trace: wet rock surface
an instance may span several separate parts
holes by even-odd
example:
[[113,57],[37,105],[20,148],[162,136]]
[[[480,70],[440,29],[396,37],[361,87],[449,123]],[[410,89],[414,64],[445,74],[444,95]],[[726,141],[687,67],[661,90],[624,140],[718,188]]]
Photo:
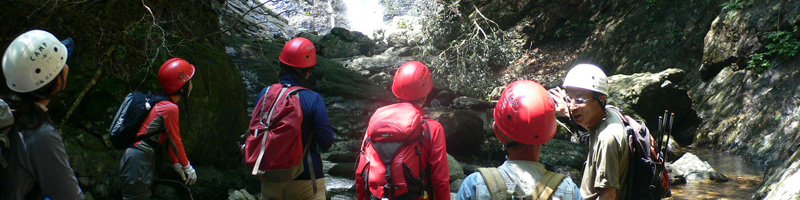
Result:
[[686,181],[706,181],[725,182],[730,181],[724,174],[720,173],[715,170],[705,161],[701,160],[695,155],[691,153],[686,153],[681,158],[669,165],[671,169],[670,175],[677,176],[685,177]]

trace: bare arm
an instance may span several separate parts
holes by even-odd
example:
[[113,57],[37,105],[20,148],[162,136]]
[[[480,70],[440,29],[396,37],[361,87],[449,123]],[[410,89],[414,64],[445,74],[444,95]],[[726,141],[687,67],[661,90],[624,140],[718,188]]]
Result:
[[607,188],[601,188],[600,191],[598,200],[612,200],[616,199],[616,194],[617,190],[613,188],[605,189]]

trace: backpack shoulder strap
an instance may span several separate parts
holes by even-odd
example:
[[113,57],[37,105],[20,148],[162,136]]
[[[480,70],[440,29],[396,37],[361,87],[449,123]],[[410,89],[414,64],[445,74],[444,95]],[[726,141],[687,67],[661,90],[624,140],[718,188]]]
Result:
[[491,200],[499,200],[508,199],[508,189],[505,182],[504,178],[500,172],[497,168],[492,167],[490,168],[478,168],[479,173],[482,175],[491,195]]
[[566,175],[550,171],[546,171],[541,180],[536,186],[534,190],[533,196],[537,200],[545,200],[550,199],[553,194],[560,184],[566,177]]
[[[632,123],[631,122],[629,118],[618,108],[614,106],[609,105],[605,107],[609,109],[607,110],[610,110],[620,118],[623,124],[626,128],[631,126]],[[634,121],[635,123],[639,123],[640,122],[635,122],[635,119]]]

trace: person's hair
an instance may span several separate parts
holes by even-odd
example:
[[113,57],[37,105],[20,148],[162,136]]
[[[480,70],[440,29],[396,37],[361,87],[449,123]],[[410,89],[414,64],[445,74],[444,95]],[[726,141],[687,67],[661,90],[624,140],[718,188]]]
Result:
[[282,70],[280,76],[282,77],[286,75],[290,75],[295,80],[301,83],[305,83],[305,75],[313,69],[314,67],[303,68],[299,68],[293,67],[282,62],[278,62]]
[[601,108],[605,108],[606,104],[607,104],[601,97],[601,96],[605,96],[604,94],[597,92],[593,92],[594,94],[593,93],[593,98],[595,98],[601,106]]
[[15,126],[20,130],[31,130],[40,128],[45,123],[53,123],[47,113],[34,103],[41,100],[52,98],[51,94],[55,88],[56,79],[60,79],[63,74],[59,74],[57,77],[43,87],[31,92],[24,93],[12,92],[10,94],[2,95],[2,99],[5,100],[13,111],[13,115],[15,120]]
[[418,99],[414,100],[405,100],[401,99],[402,102],[406,102],[414,105],[420,104],[424,105],[424,103],[425,103],[427,99],[423,97],[423,98]]

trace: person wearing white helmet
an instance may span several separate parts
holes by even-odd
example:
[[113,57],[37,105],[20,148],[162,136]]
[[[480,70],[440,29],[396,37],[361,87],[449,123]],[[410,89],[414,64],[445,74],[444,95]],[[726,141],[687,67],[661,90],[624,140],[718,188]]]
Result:
[[629,161],[628,157],[630,153],[627,136],[622,119],[606,106],[608,91],[608,80],[606,75],[598,66],[590,64],[578,64],[568,72],[563,84],[564,89],[556,88],[550,90],[551,95],[556,102],[556,113],[560,116],[568,117],[575,123],[589,131],[589,150],[584,170],[580,191],[584,199],[625,199],[626,177]]
[[31,30],[19,36],[11,42],[3,55],[2,62],[2,68],[7,85],[12,92],[2,97],[8,102],[13,111],[15,122],[9,135],[10,145],[7,155],[8,167],[3,172],[0,182],[0,199],[83,199],[82,192],[74,173],[68,161],[68,156],[61,135],[54,126],[47,112],[47,106],[53,97],[66,88],[69,69],[66,62],[73,45],[71,38],[60,42],[52,33],[40,30]]

